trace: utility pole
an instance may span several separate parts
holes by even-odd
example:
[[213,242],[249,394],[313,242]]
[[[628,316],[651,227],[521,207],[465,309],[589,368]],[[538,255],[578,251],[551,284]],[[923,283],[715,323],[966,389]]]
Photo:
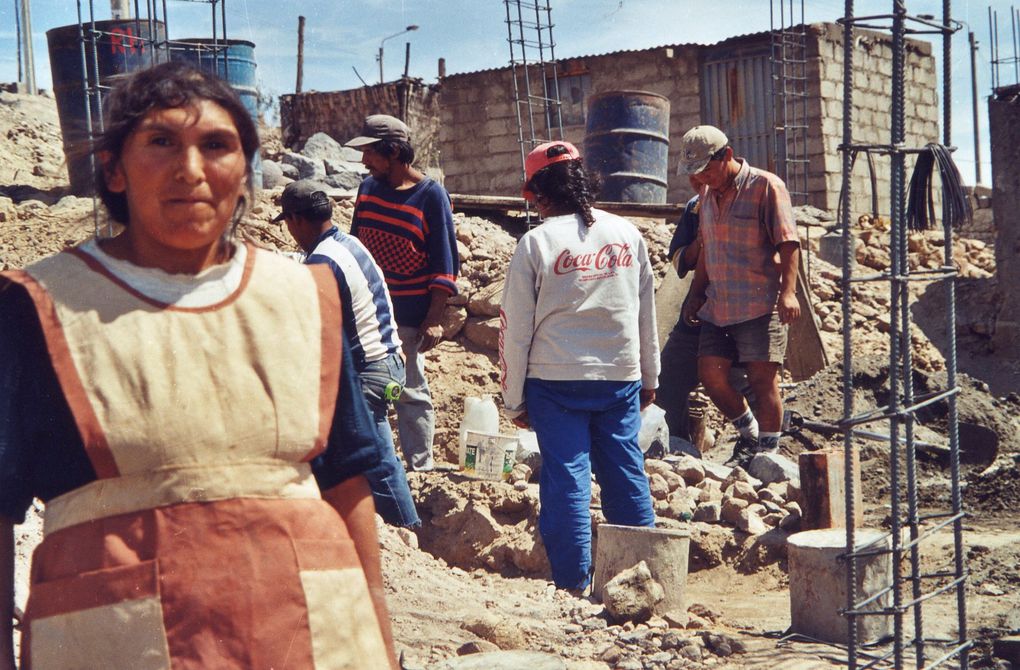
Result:
[[976,78],[976,55],[978,43],[975,39],[974,31],[969,31],[968,36],[970,48],[970,60],[972,92],[973,122],[974,144],[975,174],[975,185],[981,184],[982,180],[981,149],[980,144],[979,117],[978,89]]
[[296,81],[295,94],[302,93],[303,75],[303,48],[304,38],[305,16],[298,16],[298,34],[297,57],[297,77]]
[[19,9],[21,32],[21,53],[23,54],[24,64],[23,82],[27,93],[33,95],[37,94],[32,37],[31,20],[29,0],[20,0]]

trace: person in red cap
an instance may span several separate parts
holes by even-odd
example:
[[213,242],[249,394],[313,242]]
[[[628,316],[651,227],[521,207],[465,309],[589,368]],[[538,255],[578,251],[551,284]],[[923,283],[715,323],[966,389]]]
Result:
[[525,197],[536,205],[543,222],[520,239],[507,272],[502,300],[500,342],[501,384],[506,414],[516,426],[534,428],[542,457],[539,528],[557,587],[582,592],[589,586],[591,569],[591,472],[600,484],[602,509],[609,523],[634,526],[654,526],[654,513],[638,440],[641,410],[655,399],[659,367],[652,270],[645,242],[636,228],[627,220],[593,207],[597,183],[586,173],[576,147],[563,141],[540,144],[526,157]]

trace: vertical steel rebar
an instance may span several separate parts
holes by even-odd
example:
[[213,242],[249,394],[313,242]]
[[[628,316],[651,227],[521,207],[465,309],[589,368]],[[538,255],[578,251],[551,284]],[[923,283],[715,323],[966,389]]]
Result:
[[[966,615],[966,593],[963,536],[963,521],[959,516],[963,509],[960,484],[959,423],[957,396],[954,392],[948,399],[948,408],[952,509],[957,517],[953,525],[954,551],[954,574],[958,581],[956,589],[958,637],[959,644],[964,645],[968,639]],[[947,379],[947,389],[957,390],[956,293],[956,276],[946,279],[946,325],[949,342],[946,359]],[[952,99],[951,66],[951,32],[943,31],[943,145],[951,146],[952,128],[951,103]],[[953,250],[949,203],[948,198],[943,198],[943,222],[945,265],[953,268]],[[951,0],[943,0],[943,24],[948,27],[951,17]],[[966,649],[960,654],[960,669],[967,670],[969,664],[969,655]]]
[[[840,213],[840,223],[842,235],[842,266],[841,295],[843,343],[843,417],[845,422],[853,416],[852,323],[852,272],[854,257],[850,209],[853,158],[852,154],[853,134],[853,52],[854,30],[853,26],[854,0],[845,0],[843,31],[843,76],[842,177]],[[857,600],[857,560],[855,556],[855,503],[856,483],[853,478],[853,448],[852,431],[848,429],[843,432],[846,547],[846,574],[847,612],[853,611]],[[849,670],[857,670],[857,617],[847,614],[847,645]]]
[[[901,446],[899,435],[901,391],[900,368],[901,363],[900,340],[902,312],[901,305],[905,297],[905,283],[903,279],[899,253],[891,253],[890,282],[890,313],[889,402],[891,535],[893,571],[893,624],[894,628],[893,661],[897,670],[904,667],[903,644],[904,640],[903,611],[903,581],[901,572],[902,546],[900,496],[901,478],[900,466]],[[904,0],[893,0],[892,44],[891,131],[890,218],[890,249],[898,249],[905,231],[904,210],[904,155],[899,149],[903,148],[905,137],[905,84],[904,79],[905,61],[906,9]]]

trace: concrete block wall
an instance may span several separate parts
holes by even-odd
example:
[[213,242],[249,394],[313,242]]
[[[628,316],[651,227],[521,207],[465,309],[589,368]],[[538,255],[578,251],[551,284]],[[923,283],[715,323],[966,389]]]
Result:
[[993,340],[997,352],[1010,358],[1020,358],[1020,293],[1015,289],[1020,283],[1020,184],[1020,99],[1020,88],[998,90],[989,102],[992,173],[992,206],[996,230],[995,251],[997,281],[1001,302]]
[[[513,82],[509,68],[449,76],[442,81],[440,147],[447,188],[452,192],[518,196],[522,179],[521,152],[513,100]],[[685,200],[690,191],[686,179],[675,177],[674,169],[679,156],[679,139],[686,130],[699,122],[698,46],[687,45],[562,60],[559,66],[559,72],[587,73],[591,80],[591,94],[623,90],[642,90],[662,95],[670,99],[669,202]],[[564,138],[582,148],[585,134],[584,125],[564,126]],[[546,136],[544,115],[537,109],[534,119],[537,137]],[[540,73],[530,77],[534,87],[540,80]]]
[[325,92],[312,91],[299,94],[282,95],[280,101],[282,139],[285,146],[294,150],[300,150],[308,138],[316,132],[325,132],[341,143],[360,133],[364,118],[371,114],[381,113],[403,118],[412,131],[412,143],[416,151],[416,164],[423,167],[438,166],[439,98],[435,86],[427,86],[415,78],[395,82],[343,91]]
[[[809,184],[815,206],[832,211],[836,211],[841,183],[842,157],[838,149],[842,141],[843,106],[843,71],[844,57],[842,27],[835,24],[814,24],[810,26],[808,45],[809,108],[808,115],[811,174]],[[891,140],[892,43],[890,35],[860,29],[856,34],[857,47],[854,53],[853,143],[889,144]],[[904,71],[906,145],[917,146],[941,141],[937,88],[936,64],[930,43],[908,39]],[[851,187],[852,219],[872,210],[872,191],[866,155],[859,154]],[[879,214],[889,216],[890,161],[889,156],[875,155]],[[908,184],[915,159],[908,155],[906,179]]]

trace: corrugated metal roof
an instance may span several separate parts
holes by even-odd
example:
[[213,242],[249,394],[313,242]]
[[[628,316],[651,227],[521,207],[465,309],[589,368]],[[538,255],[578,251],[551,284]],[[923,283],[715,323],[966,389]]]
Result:
[[[556,59],[559,62],[578,59],[610,56],[654,51],[667,48],[704,47],[710,47],[733,41],[748,40],[752,38],[762,38],[770,36],[769,30],[760,32],[750,33],[729,37],[714,43],[706,44],[694,42],[664,44],[645,48],[625,49],[602,53],[567,56],[562,56]],[[489,72],[503,71],[510,68],[509,62],[507,65],[451,74],[447,75],[446,79],[451,79],[460,76],[474,75]]]

